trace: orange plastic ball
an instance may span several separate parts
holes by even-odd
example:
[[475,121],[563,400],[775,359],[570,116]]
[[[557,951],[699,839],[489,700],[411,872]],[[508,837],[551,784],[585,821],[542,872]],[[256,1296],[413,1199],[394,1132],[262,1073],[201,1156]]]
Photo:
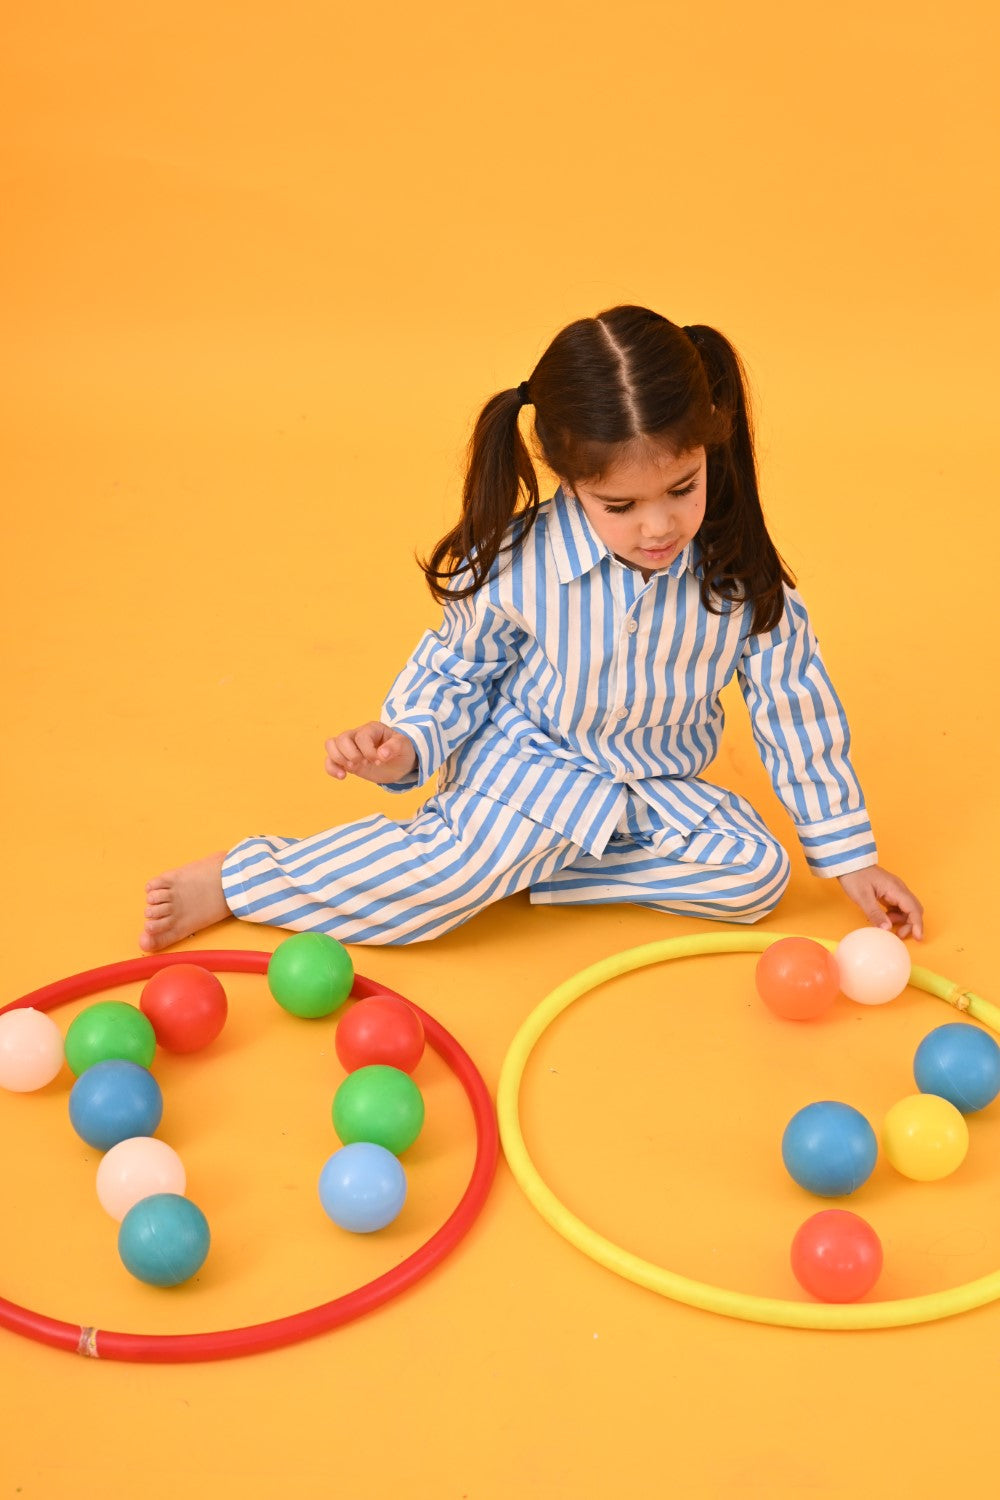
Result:
[[755,979],[758,993],[768,1008],[777,1015],[789,1020],[808,1020],[817,1018],[829,1009],[840,991],[840,977],[837,963],[832,953],[813,939],[793,936],[777,940],[763,952],[756,966]]

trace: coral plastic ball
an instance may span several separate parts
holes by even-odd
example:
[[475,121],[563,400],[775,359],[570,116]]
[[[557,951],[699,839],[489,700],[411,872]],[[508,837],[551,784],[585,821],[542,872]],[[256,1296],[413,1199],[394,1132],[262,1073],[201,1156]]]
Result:
[[46,1013],[30,1008],[17,1008],[0,1015],[0,1087],[15,1092],[29,1092],[42,1088],[54,1079],[62,1067],[64,1052],[62,1034],[55,1022]]
[[800,1285],[816,1299],[829,1303],[850,1303],[866,1295],[875,1285],[882,1271],[883,1253],[879,1237],[865,1220],[847,1210],[831,1209],[819,1212],[803,1223],[794,1237],[791,1248],[791,1263],[793,1272]]
[[852,1193],[868,1179],[876,1165],[878,1144],[874,1129],[864,1115],[851,1106],[837,1101],[819,1101],[803,1108],[794,1115],[785,1130],[782,1141],[782,1156],[786,1169],[797,1184],[820,1197],[840,1197]]
[[123,1001],[103,1001],[90,1005],[78,1014],[68,1028],[65,1041],[65,1056],[71,1069],[77,1076],[96,1063],[112,1059],[126,1060],[148,1069],[155,1054],[156,1040],[151,1021],[136,1007]]
[[141,1282],[158,1287],[176,1286],[192,1277],[203,1265],[210,1247],[210,1232],[206,1218],[200,1208],[183,1196],[172,1194],[155,1194],[139,1201],[123,1216],[118,1235],[118,1250],[126,1269]]
[[924,1182],[940,1180],[955,1171],[965,1159],[969,1144],[968,1126],[961,1112],[945,1098],[923,1093],[909,1096],[899,1101],[888,1111],[883,1124],[882,1142],[886,1157],[901,1174],[911,1179]]
[[140,995],[140,1010],[151,1022],[159,1045],[174,1053],[191,1053],[208,1045],[219,1035],[227,1019],[228,1004],[224,986],[215,974],[195,964],[179,964],[163,968],[147,982]]
[[979,1111],[991,1103],[1000,1092],[1000,1047],[991,1035],[968,1023],[956,1022],[939,1026],[925,1037],[917,1049],[914,1062],[915,1081],[921,1092],[945,1098],[965,1115]]
[[159,1085],[147,1069],[123,1059],[107,1059],[86,1069],[75,1082],[69,1095],[69,1116],[74,1130],[91,1147],[104,1151],[131,1137],[152,1135],[162,1119],[163,1099]]
[[815,1019],[830,1008],[840,991],[840,973],[832,953],[813,939],[792,936],[773,942],[763,953],[756,966],[755,979],[758,992],[764,1002],[776,1015],[793,1020]]
[[880,1005],[895,999],[905,989],[910,977],[911,962],[908,950],[902,940],[886,929],[867,927],[849,932],[836,947],[835,956],[840,975],[840,987],[845,995],[856,1002],[868,1005]]
[[349,996],[354,980],[353,963],[345,948],[333,938],[321,933],[300,933],[286,939],[276,947],[268,964],[267,981],[273,997],[284,1009],[302,1018],[317,1018],[330,1014]]
[[343,1143],[367,1142],[379,1145],[394,1154],[404,1151],[417,1139],[424,1122],[424,1103],[419,1088],[407,1074],[398,1069],[381,1065],[369,1065],[350,1073],[337,1088],[333,1103],[333,1124]]
[[132,1137],[119,1142],[104,1155],[97,1169],[96,1186],[98,1198],[102,1206],[111,1217],[120,1221],[136,1203],[147,1197],[164,1192],[183,1196],[186,1186],[186,1172],[179,1155],[165,1142],[152,1137]]
[[423,1053],[425,1044],[424,1028],[419,1016],[405,1001],[389,996],[376,995],[359,1001],[348,1010],[337,1026],[335,1044],[339,1060],[349,1073],[368,1065],[380,1064],[396,1068],[406,1073],[412,1073]]
[[328,1159],[320,1174],[319,1193],[324,1212],[340,1227],[356,1233],[370,1233],[386,1227],[399,1215],[405,1203],[407,1188],[405,1171],[394,1154],[377,1144],[359,1142],[344,1146]]

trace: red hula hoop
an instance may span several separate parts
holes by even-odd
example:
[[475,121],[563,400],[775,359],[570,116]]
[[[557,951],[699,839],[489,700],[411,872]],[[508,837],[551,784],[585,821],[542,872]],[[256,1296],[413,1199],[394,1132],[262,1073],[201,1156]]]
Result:
[[[476,1157],[470,1180],[454,1212],[427,1242],[391,1271],[356,1290],[314,1308],[268,1322],[202,1334],[150,1335],[98,1330],[51,1319],[0,1297],[0,1326],[57,1348],[91,1357],[151,1363],[176,1363],[214,1360],[283,1347],[344,1325],[392,1299],[434,1269],[455,1247],[471,1227],[486,1201],[495,1171],[499,1141],[495,1111],[486,1084],[468,1054],[442,1026],[412,1002],[406,1001],[422,1020],[427,1040],[460,1081],[470,1102],[477,1133]],[[265,974],[270,952],[220,950],[180,952],[127,960],[87,971],[43,987],[0,1008],[0,1012],[29,1007],[43,1011],[122,984],[144,980],[170,964],[193,963],[216,972]],[[377,993],[405,999],[387,987],[356,974],[351,998],[364,998]]]

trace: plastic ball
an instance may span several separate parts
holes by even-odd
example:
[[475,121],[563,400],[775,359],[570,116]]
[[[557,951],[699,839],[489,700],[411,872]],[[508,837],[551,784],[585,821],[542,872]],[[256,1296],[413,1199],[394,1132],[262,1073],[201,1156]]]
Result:
[[815,1019],[830,1008],[840,991],[840,974],[834,957],[823,945],[811,939],[799,937],[787,937],[774,942],[763,952],[756,966],[755,979],[758,992],[765,1004],[777,1015],[786,1019],[801,1020]]
[[358,1233],[370,1233],[385,1227],[397,1218],[404,1205],[407,1192],[407,1181],[404,1169],[393,1153],[379,1145],[367,1142],[347,1144],[332,1155],[322,1169],[319,1181],[319,1195],[324,1210],[330,1219],[340,1227]]
[[210,1230],[203,1211],[187,1198],[173,1193],[161,1193],[144,1198],[127,1211],[121,1223],[118,1236],[119,1254],[127,1270],[140,1281],[156,1287],[176,1286],[191,1278],[203,1265],[210,1247]]
[[350,1073],[335,1092],[332,1111],[334,1127],[344,1144],[360,1142],[374,1143],[395,1154],[405,1151],[417,1138],[424,1123],[424,1103],[419,1088],[407,1074],[398,1069],[382,1065],[369,1065]]
[[886,929],[867,927],[849,932],[836,947],[835,956],[840,976],[840,986],[845,995],[858,1003],[876,1005],[887,1003],[902,993],[909,981],[911,969],[910,955],[902,940]]
[[228,1005],[225,989],[215,974],[195,964],[177,964],[161,970],[147,982],[140,995],[140,1010],[151,1021],[158,1045],[176,1053],[191,1053],[207,1046],[219,1035],[227,1019]]
[[352,960],[344,947],[334,939],[322,933],[301,933],[284,940],[274,951],[268,964],[267,980],[272,996],[287,1011],[302,1018],[315,1018],[328,1015],[344,1002],[350,993],[354,978]]
[[15,1092],[29,1092],[44,1087],[56,1077],[62,1066],[64,1054],[63,1038],[60,1029],[48,1015],[32,1008],[18,1008],[0,1015],[0,1087]]
[[387,996],[374,996],[361,1000],[348,1010],[337,1026],[335,1043],[338,1059],[349,1073],[367,1065],[384,1064],[411,1074],[423,1054],[425,1043],[424,1028],[419,1016],[405,1001]]
[[819,1101],[806,1106],[795,1114],[785,1129],[782,1141],[782,1156],[786,1169],[797,1184],[820,1197],[839,1197],[852,1193],[868,1179],[875,1167],[878,1151],[877,1137],[869,1121],[852,1106],[837,1101]]
[[96,1063],[112,1059],[126,1060],[145,1068],[149,1066],[155,1054],[156,1038],[151,1022],[135,1006],[119,1001],[97,1002],[83,1010],[71,1023],[66,1033],[65,1054],[71,1070],[78,1076]]
[[120,1059],[109,1059],[88,1067],[75,1082],[69,1095],[69,1116],[74,1130],[91,1147],[104,1151],[131,1137],[152,1135],[162,1119],[163,1103],[161,1089],[149,1071],[135,1063]]
[[794,1237],[791,1248],[791,1263],[793,1272],[800,1285],[815,1298],[826,1303],[847,1303],[856,1301],[872,1289],[880,1276],[883,1263],[883,1252],[879,1237],[865,1220],[847,1210],[831,1209],[817,1213],[803,1223]]
[[968,1023],[956,1022],[942,1025],[928,1034],[919,1045],[914,1059],[914,1077],[920,1091],[945,1098],[965,1115],[981,1110],[991,1103],[1000,1092],[1000,1047],[991,1035]]
[[917,1181],[935,1181],[946,1177],[960,1166],[968,1151],[969,1133],[966,1121],[954,1104],[936,1095],[921,1093],[901,1099],[888,1111],[883,1124],[882,1142],[887,1160],[903,1175]]
[[122,1140],[111,1148],[103,1157],[97,1169],[96,1184],[98,1198],[102,1206],[111,1217],[120,1221],[136,1203],[147,1197],[165,1193],[183,1196],[186,1186],[186,1172],[180,1157],[166,1142],[150,1137],[135,1137]]

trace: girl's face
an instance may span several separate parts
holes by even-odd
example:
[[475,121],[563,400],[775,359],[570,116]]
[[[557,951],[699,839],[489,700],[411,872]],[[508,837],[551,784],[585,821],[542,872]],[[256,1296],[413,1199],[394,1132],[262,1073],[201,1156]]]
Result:
[[697,533],[705,515],[707,465],[704,447],[675,456],[667,454],[613,467],[595,487],[563,485],[565,494],[575,496],[600,538],[622,562],[640,570],[647,581],[651,573],[668,565]]

